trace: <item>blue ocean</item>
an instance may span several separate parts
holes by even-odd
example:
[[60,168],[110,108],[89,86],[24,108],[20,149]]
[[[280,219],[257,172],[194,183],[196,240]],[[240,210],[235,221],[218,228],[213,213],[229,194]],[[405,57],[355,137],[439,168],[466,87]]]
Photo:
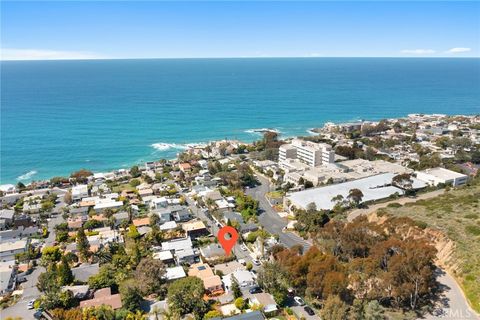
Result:
[[327,121],[339,122],[363,119],[376,120],[388,117],[404,116],[412,113],[480,114],[480,59],[308,58],[260,59],[200,59],[61,61],[21,61],[1,62],[1,170],[0,183],[15,183],[66,175],[80,168],[86,168],[96,172],[129,166],[149,160],[173,157],[188,144],[228,138],[252,141],[260,137],[251,129],[272,128],[279,130],[283,136],[306,135],[309,128],[322,126]]

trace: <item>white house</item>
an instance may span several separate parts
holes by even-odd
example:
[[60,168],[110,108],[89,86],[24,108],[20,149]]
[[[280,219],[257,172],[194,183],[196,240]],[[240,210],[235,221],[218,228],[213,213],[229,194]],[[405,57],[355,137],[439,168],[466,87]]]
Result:
[[24,253],[25,252],[27,248],[28,242],[27,240],[16,240],[14,241],[2,241],[2,243],[0,243],[0,258],[2,262],[8,261],[15,260],[15,255],[20,253]]
[[232,285],[232,276],[236,279],[240,287],[247,287],[255,285],[255,280],[253,274],[249,271],[240,269],[226,275],[222,278],[225,288],[227,292],[229,291]]
[[77,185],[73,187],[72,188],[72,200],[75,201],[80,200],[83,198],[88,197],[88,186],[86,185]]

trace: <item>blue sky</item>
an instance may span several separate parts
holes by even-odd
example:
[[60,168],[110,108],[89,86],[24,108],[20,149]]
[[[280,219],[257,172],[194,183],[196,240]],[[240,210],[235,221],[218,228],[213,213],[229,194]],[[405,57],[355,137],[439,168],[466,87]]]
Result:
[[480,57],[480,2],[394,2],[390,1],[376,2],[242,2],[238,1],[220,2],[117,2],[113,1],[95,2],[41,2],[1,1],[1,37],[2,59],[138,58],[238,57],[323,56],[332,57],[364,56],[409,57],[415,56],[438,57]]

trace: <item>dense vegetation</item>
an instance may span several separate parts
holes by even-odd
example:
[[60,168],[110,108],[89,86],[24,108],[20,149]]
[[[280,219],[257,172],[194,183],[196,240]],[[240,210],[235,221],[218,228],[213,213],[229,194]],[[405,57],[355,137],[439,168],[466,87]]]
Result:
[[[406,219],[388,219],[381,224],[369,222],[364,216],[346,224],[332,219],[322,228],[310,232],[317,244],[302,255],[301,248],[288,249],[276,247],[272,252],[276,262],[266,264],[264,270],[259,275],[259,281],[262,286],[271,291],[279,305],[284,302],[286,289],[292,287],[318,306],[336,304],[336,313],[343,312],[340,318],[364,319],[366,309],[370,302],[389,309],[419,311],[428,304],[436,286],[434,274],[434,261],[436,250],[427,240],[417,236],[411,236],[403,230],[417,229],[413,220]],[[324,319],[333,319],[325,313]]]
[[472,307],[478,312],[480,312],[480,211],[480,180],[478,177],[473,180],[469,186],[462,187],[455,190],[451,190],[438,197],[427,200],[422,200],[394,208],[390,207],[382,210],[382,213],[403,217],[410,217],[415,220],[415,223],[423,227],[430,227],[440,231],[448,236],[448,238],[454,241],[455,245],[452,259],[448,261],[459,280]]

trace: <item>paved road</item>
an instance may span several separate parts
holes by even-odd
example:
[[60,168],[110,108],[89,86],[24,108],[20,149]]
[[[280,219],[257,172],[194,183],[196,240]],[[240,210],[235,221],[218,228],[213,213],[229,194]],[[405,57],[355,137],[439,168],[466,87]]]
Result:
[[262,211],[259,217],[260,224],[270,233],[279,235],[279,242],[287,247],[291,247],[297,245],[302,245],[305,251],[311,247],[311,243],[307,242],[302,238],[291,232],[283,232],[283,228],[287,225],[287,221],[280,217],[270,205],[265,196],[270,190],[270,182],[265,178],[259,175],[258,178],[261,184],[253,188],[246,190],[246,193],[259,201],[259,206]]
[[385,208],[391,203],[398,203],[403,205],[407,203],[410,203],[425,199],[433,198],[443,194],[446,190],[442,189],[441,190],[437,190],[430,192],[422,194],[414,198],[404,197],[394,200],[382,203],[375,204],[365,208],[356,209],[352,211],[348,214],[347,220],[350,221],[354,220],[357,216],[366,215],[375,211],[381,208]]
[[480,316],[473,311],[468,304],[464,295],[460,287],[453,277],[441,269],[437,269],[437,280],[440,284],[441,288],[443,291],[435,309],[433,313],[421,318],[427,320],[442,319],[469,320],[480,319]]
[[[40,274],[46,271],[44,267],[38,266],[31,274],[27,276],[27,281],[22,284],[23,294],[20,300],[14,305],[5,309],[0,311],[0,319],[4,319],[8,317],[22,317],[22,319],[33,319],[34,309],[28,310],[27,305],[30,300],[34,300],[40,297],[40,293],[36,286]],[[52,218],[48,223],[49,235],[47,239],[45,239],[45,246],[51,246],[55,240],[55,234],[54,227],[58,224],[64,222],[63,215],[59,214]],[[60,212],[61,207],[65,205],[62,200],[56,206],[52,212]]]

